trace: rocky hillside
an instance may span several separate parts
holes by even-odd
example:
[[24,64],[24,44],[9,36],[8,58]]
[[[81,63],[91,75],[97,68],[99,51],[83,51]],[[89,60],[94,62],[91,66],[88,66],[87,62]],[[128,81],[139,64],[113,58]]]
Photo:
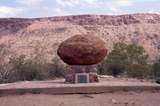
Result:
[[105,15],[88,15],[72,16],[56,17],[40,18],[28,19],[6,18],[0,19],[0,44],[5,44],[9,49],[12,53],[19,55],[24,54],[29,56],[33,56],[37,53],[40,53],[48,59],[51,59],[52,54],[56,55],[56,51],[59,43],[68,38],[76,34],[84,34],[88,33],[93,34],[103,39],[106,43],[106,47],[111,50],[114,43],[119,42],[130,43],[134,43],[143,46],[146,50],[150,57],[150,60],[155,60],[158,55],[160,51],[160,14],[132,14],[130,15],[111,16]]

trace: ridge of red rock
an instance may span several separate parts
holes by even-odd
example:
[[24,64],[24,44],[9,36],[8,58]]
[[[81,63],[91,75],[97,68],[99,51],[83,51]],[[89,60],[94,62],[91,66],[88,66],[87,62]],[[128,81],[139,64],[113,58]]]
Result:
[[160,14],[139,14],[132,14],[112,16],[110,15],[86,15],[64,16],[49,17],[37,18],[0,18],[0,44],[4,44],[12,52],[19,55],[24,54],[27,56],[34,53],[34,50],[41,49],[45,48],[45,55],[47,59],[51,59],[51,56],[55,56],[59,44],[68,38],[73,36],[77,34],[93,34],[104,40],[106,44],[109,53],[112,49],[114,43],[121,42],[129,44],[132,43],[143,46],[149,55],[151,61],[157,60],[160,52]]
[[129,14],[127,15],[119,15],[115,16],[107,15],[86,15],[68,16],[61,16],[53,17],[35,18],[29,18],[31,19],[23,18],[1,18],[0,21],[0,35],[8,34],[13,33],[15,33],[22,29],[26,28],[27,27],[36,21],[40,21],[39,22],[48,20],[51,21],[56,22],[63,21],[67,21],[75,24],[82,25],[112,25],[117,26],[125,24],[127,25],[131,24],[142,23],[140,22],[148,23],[152,23],[152,24],[156,23],[160,23],[160,15],[158,14]]

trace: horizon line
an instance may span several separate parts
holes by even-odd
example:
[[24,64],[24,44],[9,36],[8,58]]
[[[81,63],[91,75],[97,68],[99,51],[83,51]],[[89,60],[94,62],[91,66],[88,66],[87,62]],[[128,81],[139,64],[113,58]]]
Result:
[[155,12],[151,13],[145,12],[137,12],[135,13],[131,13],[117,14],[75,14],[63,15],[59,15],[55,16],[57,15],[53,16],[55,15],[51,16],[46,16],[32,17],[0,17],[0,19],[33,19],[48,18],[60,17],[64,17],[79,16],[117,16],[132,15],[145,14],[156,15],[160,15],[160,13]]

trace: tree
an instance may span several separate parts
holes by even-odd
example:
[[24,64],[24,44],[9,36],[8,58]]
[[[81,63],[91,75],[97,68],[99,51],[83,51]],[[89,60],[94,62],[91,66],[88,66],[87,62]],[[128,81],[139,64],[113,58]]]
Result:
[[105,64],[106,64],[108,68],[107,71],[111,74],[115,76],[119,75],[120,74],[126,72],[126,74],[131,67],[129,68],[130,65],[135,64],[147,65],[147,62],[148,56],[143,47],[133,44],[127,44],[129,45],[122,43],[116,43],[113,48],[113,49],[108,55],[107,59],[105,60]]
[[128,45],[126,49],[127,53],[127,56],[129,64],[147,64],[148,55],[147,54],[145,50],[142,46],[140,46],[133,44],[129,44],[131,45]]
[[113,49],[108,55],[106,61],[106,63],[123,64],[127,64],[128,63],[127,56],[127,50],[126,52],[127,45],[123,43],[116,43],[113,48]]

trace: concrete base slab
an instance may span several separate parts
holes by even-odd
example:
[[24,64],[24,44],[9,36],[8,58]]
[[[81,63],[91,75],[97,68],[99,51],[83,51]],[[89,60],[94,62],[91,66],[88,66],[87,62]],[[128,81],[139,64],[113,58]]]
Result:
[[157,90],[160,91],[160,85],[149,81],[141,81],[133,79],[126,79],[108,78],[100,78],[100,82],[98,83],[72,84],[68,84],[64,82],[64,79],[53,80],[45,81],[28,81],[20,82],[5,84],[0,84],[0,96],[5,95],[21,94],[30,93],[37,94],[41,93],[48,94],[74,94],[93,93],[104,93],[108,92],[127,91],[153,91]]

